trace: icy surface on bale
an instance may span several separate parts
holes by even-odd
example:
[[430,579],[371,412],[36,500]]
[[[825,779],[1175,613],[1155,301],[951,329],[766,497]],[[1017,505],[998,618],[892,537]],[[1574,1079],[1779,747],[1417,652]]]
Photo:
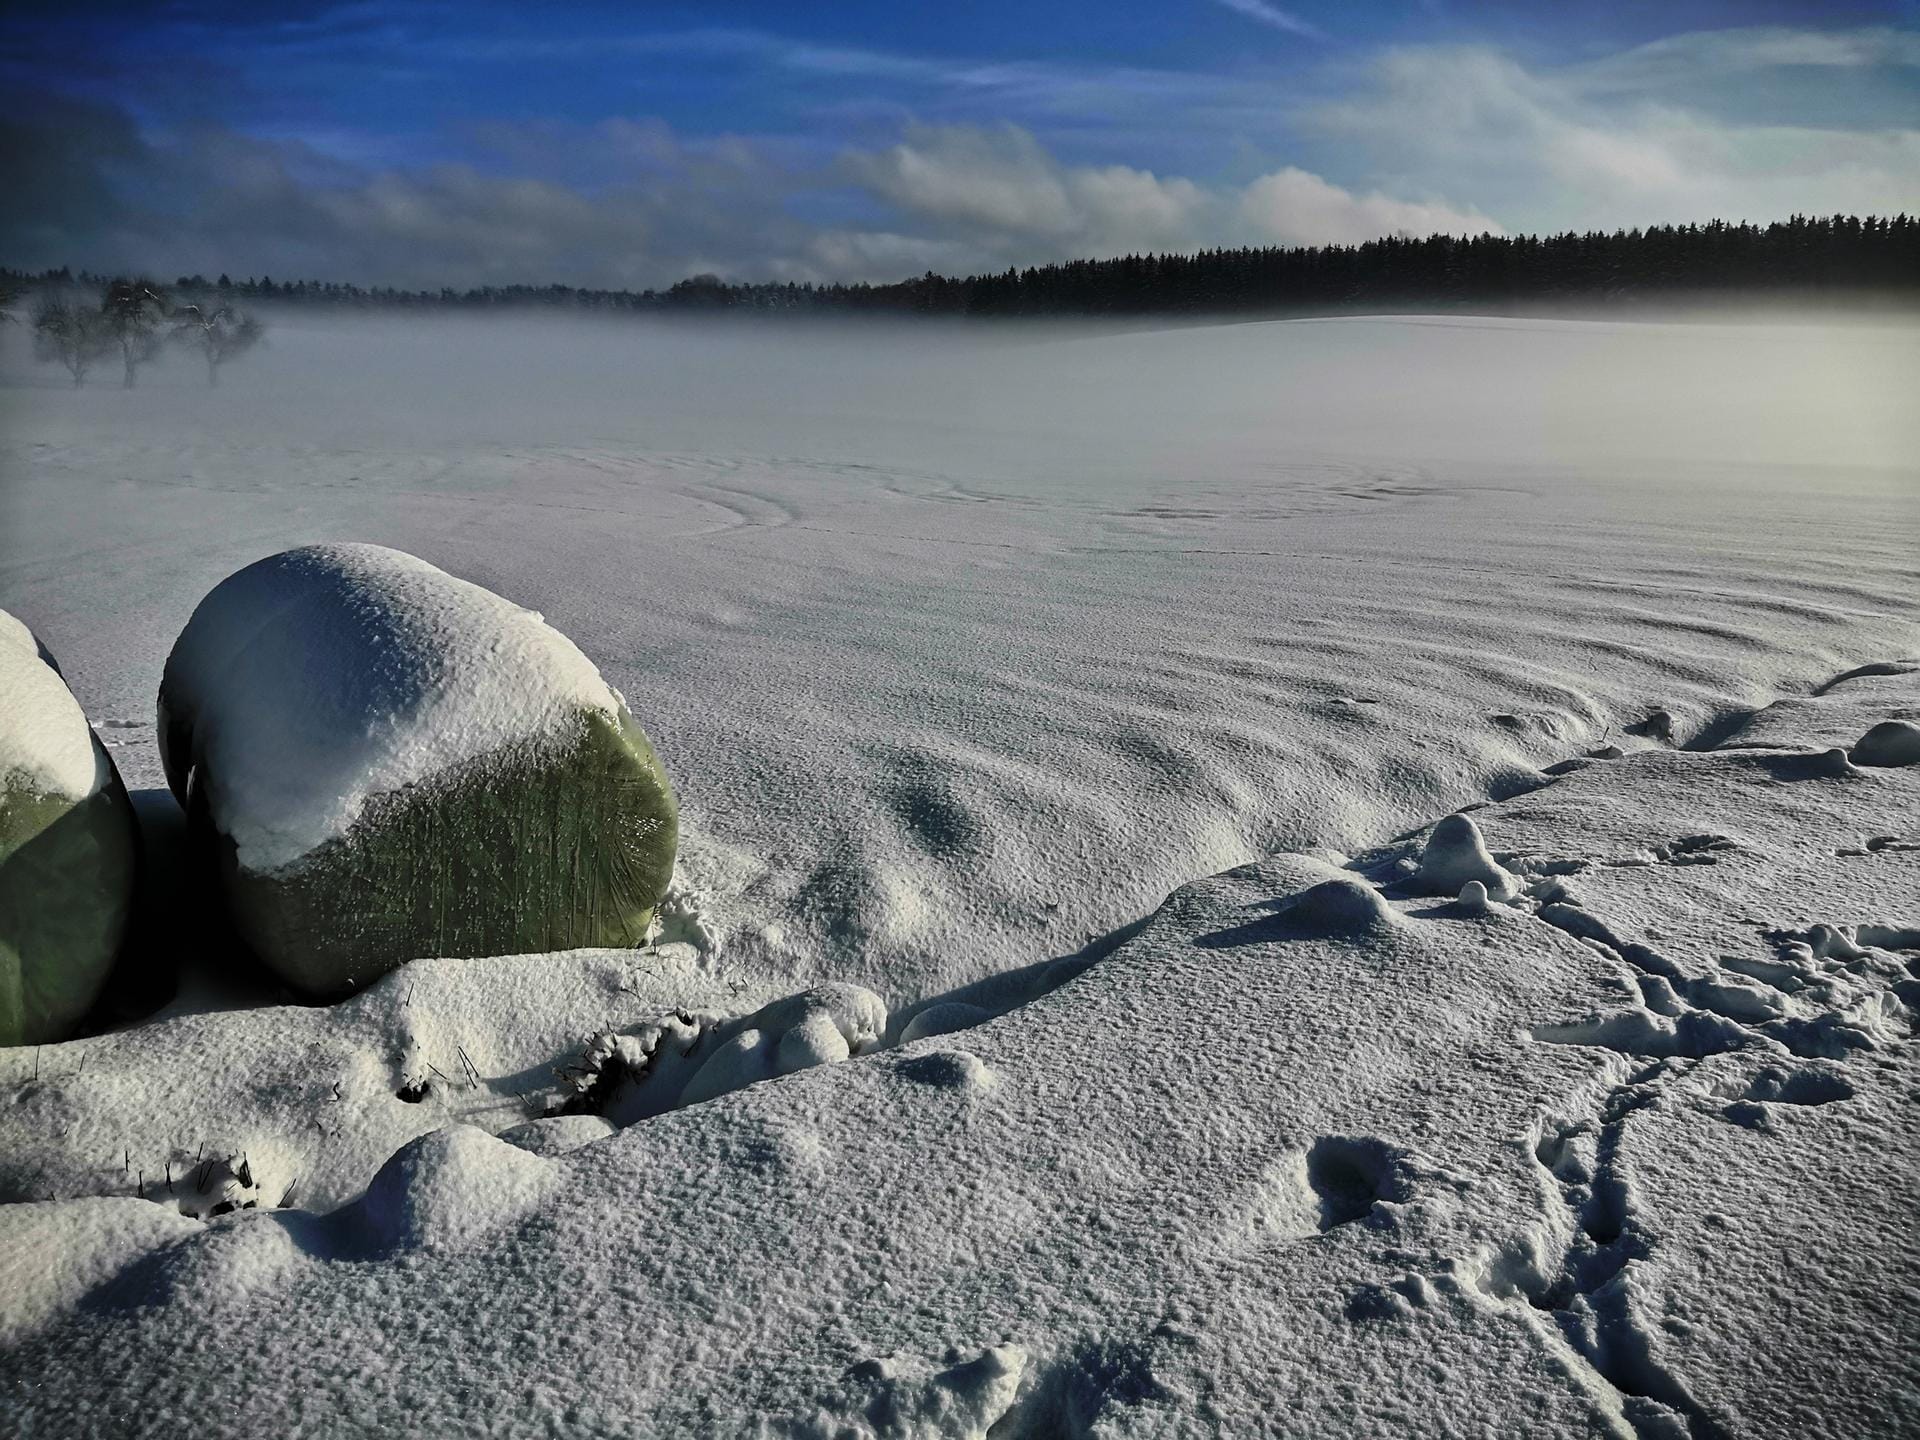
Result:
[[0,611],[0,1047],[66,1039],[96,1002],[118,957],[134,896],[137,842],[134,815],[114,766],[54,663],[23,624]]
[[61,675],[47,662],[27,625],[0,609],[0,785],[49,798],[80,800],[94,793],[107,782],[108,770],[98,761],[86,717]]
[[[565,744],[584,709],[617,716],[621,702],[578,648],[534,613],[403,552],[364,543],[305,546],[263,559],[221,582],[197,608],[166,663],[159,736],[170,784],[184,798],[189,768],[202,763],[212,815],[237,845],[241,865],[261,873],[286,866],[349,829],[369,799],[448,772],[473,759]],[[174,753],[179,728],[194,727],[195,754]],[[196,727],[201,711],[218,715],[218,724]]]

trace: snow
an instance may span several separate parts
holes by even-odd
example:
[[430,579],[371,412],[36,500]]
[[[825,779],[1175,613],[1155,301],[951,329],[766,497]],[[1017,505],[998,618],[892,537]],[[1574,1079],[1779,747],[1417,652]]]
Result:
[[[184,797],[188,770],[202,765],[214,821],[235,841],[241,864],[259,873],[282,869],[349,829],[369,799],[426,780],[476,758],[563,744],[583,709],[617,715],[620,702],[579,649],[535,614],[402,552],[366,543],[303,546],[261,560],[219,583],[195,609],[166,663],[160,741],[169,782]],[[195,754],[166,754],[169,713],[174,723],[193,727]]]
[[1874,725],[1850,748],[1849,762],[1857,766],[1891,767],[1920,764],[1920,726],[1906,720],[1885,720]]
[[1419,881],[1433,894],[1461,894],[1470,885],[1481,886],[1478,902],[1511,900],[1519,891],[1516,879],[1489,856],[1479,828],[1470,816],[1458,814],[1447,817],[1435,826],[1426,843],[1420,860]]
[[159,777],[145,706],[175,632],[222,574],[289,545],[370,535],[544,610],[622,690],[679,781],[685,825],[677,894],[650,949],[413,963],[327,1009],[233,996],[209,945],[183,933],[194,973],[159,1014],[57,1046],[0,1053],[0,1228],[9,1340],[0,1411],[9,1433],[451,1433],[1074,1436],[1104,1434],[1895,1436],[1915,1429],[1914,1022],[1920,1003],[1920,766],[1879,764],[1865,738],[1920,721],[1911,386],[1920,340],[1903,328],[1359,324],[1058,336],[629,331],[336,329],[293,321],[232,385],[70,393],[0,368],[0,461],[16,481],[0,599],[49,635],[135,787]]
[[45,659],[31,631],[15,617],[0,609],[0,782],[46,798],[86,799],[108,783],[108,769],[98,761],[84,713],[57,671]]

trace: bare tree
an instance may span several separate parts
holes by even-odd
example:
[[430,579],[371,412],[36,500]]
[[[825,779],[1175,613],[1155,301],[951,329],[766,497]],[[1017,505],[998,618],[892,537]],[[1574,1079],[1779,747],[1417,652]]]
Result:
[[41,301],[34,315],[35,353],[40,360],[61,363],[69,370],[76,388],[82,385],[92,364],[112,348],[115,339],[107,330],[100,311],[77,302],[70,297],[48,296]]
[[149,362],[160,353],[162,338],[159,332],[160,321],[169,313],[167,303],[158,286],[150,280],[121,278],[111,281],[101,297],[100,312],[107,330],[120,349],[124,364],[124,387],[131,389],[136,384],[136,366]]
[[209,385],[218,385],[218,368],[228,360],[252,348],[263,335],[263,326],[253,315],[228,304],[204,302],[183,305],[172,312],[175,339],[200,352],[206,361]]

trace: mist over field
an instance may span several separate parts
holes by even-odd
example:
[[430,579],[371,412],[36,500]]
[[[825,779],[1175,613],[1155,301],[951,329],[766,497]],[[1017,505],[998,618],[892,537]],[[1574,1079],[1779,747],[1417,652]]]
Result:
[[[70,388],[7,357],[8,591],[67,660],[88,711],[144,726],[160,661],[200,594],[249,559],[298,543],[363,539],[413,552],[541,611],[594,656],[662,747],[723,912],[778,971],[884,978],[910,996],[1065,952],[1144,911],[1176,884],[1285,844],[1375,842],[1517,762],[1561,759],[1576,741],[1683,699],[1704,711],[1822,668],[1907,613],[1918,423],[1908,402],[1920,330],[1853,323],[1683,324],[1380,318],[1166,330],[646,323],[524,317],[331,319],[287,312],[215,390],[186,362],[151,368],[138,389]],[[1346,695],[1396,688],[1419,705],[1332,727],[1309,718]],[[1515,735],[1484,717],[1550,699],[1561,720]],[[158,784],[153,756],[118,736],[130,784]]]

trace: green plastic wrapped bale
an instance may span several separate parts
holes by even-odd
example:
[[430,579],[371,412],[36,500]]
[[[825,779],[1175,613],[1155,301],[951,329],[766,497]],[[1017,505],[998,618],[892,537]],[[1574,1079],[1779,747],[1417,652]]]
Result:
[[38,1044],[67,1038],[101,993],[120,949],[134,895],[138,845],[133,810],[114,767],[52,661],[18,619],[0,611],[0,1045]]
[[213,866],[241,938],[290,985],[319,998],[349,993],[414,957],[495,955],[641,943],[671,878],[677,840],[676,802],[658,758],[619,697],[575,646],[535,614],[404,553],[369,545],[327,545],[292,550],[252,564],[215,588],[197,609],[170,656],[159,696],[161,752],[170,784],[183,803],[201,863]]

